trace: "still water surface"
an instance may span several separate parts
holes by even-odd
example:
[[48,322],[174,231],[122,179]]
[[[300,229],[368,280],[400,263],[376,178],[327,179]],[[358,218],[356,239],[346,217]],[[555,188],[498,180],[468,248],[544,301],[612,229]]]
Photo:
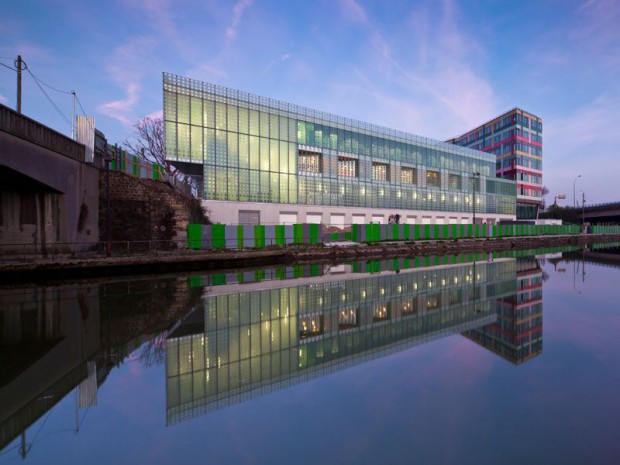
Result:
[[620,256],[617,249],[514,257],[485,255],[345,264],[334,267],[319,265],[211,275],[181,275],[93,281],[25,288],[0,288],[0,463],[57,464],[192,463],[246,464],[279,463],[310,464],[410,463],[501,464],[519,463],[620,464],[620,313],[616,295],[620,290]]

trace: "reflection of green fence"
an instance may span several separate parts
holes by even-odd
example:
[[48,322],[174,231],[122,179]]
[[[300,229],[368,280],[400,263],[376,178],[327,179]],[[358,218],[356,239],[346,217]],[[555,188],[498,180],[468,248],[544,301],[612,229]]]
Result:
[[[541,254],[567,252],[582,250],[577,246],[562,246],[523,250],[511,250],[488,253],[471,253],[456,255],[408,257],[402,257],[385,260],[357,261],[348,263],[351,273],[378,273],[387,271],[392,272],[416,268],[425,268],[439,266],[463,264],[475,262],[487,262],[495,259],[525,257],[530,257]],[[189,277],[189,287],[217,286],[218,285],[292,279],[323,276],[325,268],[317,263],[309,265],[299,265],[244,271],[236,271],[225,273],[217,273],[205,275],[198,275]]]
[[620,234],[620,225],[594,225],[596,226],[592,226],[592,233],[595,234]]
[[473,238],[498,238],[505,237],[579,234],[580,230],[578,225],[503,225],[499,226],[466,224],[458,225],[361,224],[351,225],[351,231],[342,233],[324,233],[322,224],[270,225],[211,225],[189,224],[188,229],[188,247],[193,249],[250,248],[260,248],[273,245],[286,245],[317,244],[334,241],[349,240],[356,242],[405,241],[428,240],[443,240]]
[[591,244],[590,247],[592,250],[596,250],[615,249],[620,248],[620,242],[610,242],[608,243],[599,243]]

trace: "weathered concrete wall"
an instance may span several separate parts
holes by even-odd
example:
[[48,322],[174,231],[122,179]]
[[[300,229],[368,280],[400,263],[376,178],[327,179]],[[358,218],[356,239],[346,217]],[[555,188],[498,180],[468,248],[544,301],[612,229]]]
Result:
[[[76,159],[53,150],[34,141],[7,131],[0,124],[0,176],[3,181],[0,185],[1,200],[0,217],[0,253],[22,253],[30,245],[32,252],[45,254],[50,250],[83,250],[94,246],[99,237],[98,198],[99,170]],[[67,148],[81,145],[30,120],[25,119],[25,125],[44,130],[56,139],[62,139]]]

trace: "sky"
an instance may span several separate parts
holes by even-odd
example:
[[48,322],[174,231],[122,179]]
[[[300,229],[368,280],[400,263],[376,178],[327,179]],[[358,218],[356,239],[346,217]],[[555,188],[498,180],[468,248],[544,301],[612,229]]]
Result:
[[513,1],[403,0],[82,0],[0,0],[0,103],[16,108],[16,72],[10,69],[19,53],[28,67],[23,76],[22,112],[68,136],[72,111],[71,90],[77,93],[76,113],[95,117],[96,125],[112,143],[126,141],[134,132],[133,126],[141,117],[162,115],[162,72],[169,72],[440,140],[457,136],[517,106],[543,119],[543,166],[548,205],[561,193],[567,196],[559,205],[570,205],[585,194],[587,204],[620,201],[620,129],[620,0],[531,0]]

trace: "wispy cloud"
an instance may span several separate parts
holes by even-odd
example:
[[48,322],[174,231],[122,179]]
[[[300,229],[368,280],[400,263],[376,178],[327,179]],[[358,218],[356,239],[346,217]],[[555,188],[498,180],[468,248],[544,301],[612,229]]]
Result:
[[125,3],[135,8],[138,8],[146,13],[151,23],[152,28],[158,31],[158,33],[162,34],[168,37],[172,37],[176,36],[176,28],[173,19],[172,20],[174,14],[171,8],[170,9],[171,1],[169,0],[124,0]]
[[122,88],[125,94],[125,98],[103,103],[98,107],[98,111],[130,127],[136,119],[135,108],[140,101],[141,83],[142,77],[149,69],[154,59],[153,52],[154,41],[150,38],[142,36],[130,38],[127,42],[116,49],[107,59],[106,70],[113,81]]
[[163,110],[158,110],[156,111],[151,113],[145,116],[145,118],[147,118],[152,119],[152,120],[163,119]]
[[[411,116],[425,114],[407,122],[400,118],[397,126],[403,129],[403,124],[412,124],[416,131],[438,138],[446,138],[466,130],[493,116],[496,109],[496,96],[491,84],[479,75],[471,57],[484,57],[485,53],[474,37],[464,35],[459,29],[459,13],[455,3],[450,0],[442,1],[439,11],[421,7],[412,10],[406,30],[391,31],[391,35],[384,34],[380,23],[359,3],[354,0],[341,0],[340,4],[343,16],[347,20],[360,26],[364,31],[371,53],[374,67],[368,63],[360,64],[357,69],[367,69],[363,73],[367,78],[364,84],[369,90],[370,81],[378,83],[371,92],[383,93],[381,104],[392,100],[395,110]],[[390,41],[387,37],[399,36],[399,41]],[[370,77],[368,72],[373,68],[375,77]],[[432,23],[438,23],[436,28],[427,27]],[[437,21],[431,21],[436,14],[440,16]]]
[[253,4],[253,0],[239,0],[234,6],[232,12],[232,20],[230,26],[226,30],[225,36],[228,40],[232,40],[236,37],[238,25],[240,24],[243,15],[246,9],[247,9]]
[[616,129],[617,109],[620,104],[620,91],[603,94],[582,106],[575,109],[565,116],[552,118],[546,123],[544,136],[545,154],[545,172],[553,175],[549,187],[551,192],[566,193],[572,190],[572,184],[575,176],[582,173],[581,188],[587,193],[589,201],[598,202],[610,201],[618,198],[617,181],[617,169],[601,169],[601,167],[612,167],[617,163],[617,152],[616,147],[620,146],[620,135]]
[[7,102],[8,104],[8,99],[1,94],[0,95],[0,103],[6,104]]

